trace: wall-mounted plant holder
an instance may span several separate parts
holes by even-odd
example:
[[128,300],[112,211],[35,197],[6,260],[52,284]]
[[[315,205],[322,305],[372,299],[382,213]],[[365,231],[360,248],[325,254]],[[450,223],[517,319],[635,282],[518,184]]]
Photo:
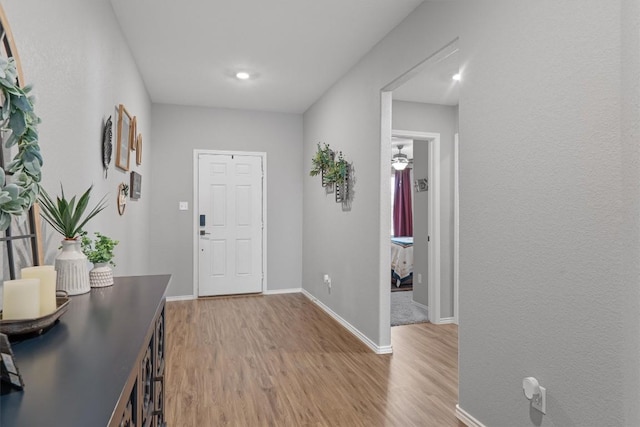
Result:
[[123,215],[126,207],[127,199],[129,192],[129,185],[125,183],[122,183],[118,186],[117,205],[119,215]]
[[[323,187],[326,187],[331,184],[327,177],[328,170],[331,166],[326,166],[322,169],[321,173],[321,177],[322,181],[321,182]],[[335,156],[335,152],[331,151],[329,152],[330,164],[334,162]]]
[[317,150],[312,159],[312,168],[310,172],[310,176],[314,176],[321,175],[321,183],[324,188],[329,184],[326,177],[327,172],[334,161],[335,153],[330,149],[329,144],[325,144],[322,148],[319,142],[317,145]]
[[349,172],[348,168],[347,168],[344,180],[341,182],[335,182],[335,199],[336,203],[341,203],[345,202],[348,198],[349,186]]
[[318,142],[316,152],[312,160],[312,168],[310,172],[311,176],[321,175],[321,183],[323,187],[334,186],[335,197],[336,203],[342,203],[348,201],[349,189],[349,171],[351,167],[350,163],[344,158],[342,152],[339,152],[336,159],[336,153],[325,143],[323,148]]

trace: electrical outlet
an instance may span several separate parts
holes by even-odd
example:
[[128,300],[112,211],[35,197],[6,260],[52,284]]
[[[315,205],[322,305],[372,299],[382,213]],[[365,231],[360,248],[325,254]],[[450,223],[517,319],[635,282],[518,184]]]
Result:
[[418,284],[422,284],[422,275],[423,274],[419,273],[417,275]]
[[329,275],[327,274],[325,274],[324,277],[324,282],[328,287],[329,291],[331,288],[331,279]]
[[532,400],[531,399],[531,404],[533,408],[543,413],[544,414],[546,414],[546,388],[541,386],[540,387],[540,393],[534,396]]
[[182,202],[179,202],[179,210],[185,211],[188,210],[188,202],[184,201],[180,201]]

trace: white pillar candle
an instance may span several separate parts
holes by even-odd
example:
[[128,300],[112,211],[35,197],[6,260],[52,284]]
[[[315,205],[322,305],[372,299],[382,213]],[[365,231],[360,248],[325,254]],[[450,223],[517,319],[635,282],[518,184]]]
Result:
[[53,266],[46,265],[48,266],[41,266],[29,267],[21,269],[21,273],[22,279],[40,279],[40,317],[54,312],[57,308],[56,301],[56,272]]
[[20,280],[9,280],[4,282],[3,289],[3,320],[27,319],[31,319],[39,317],[40,309],[40,283],[39,279],[22,279]]

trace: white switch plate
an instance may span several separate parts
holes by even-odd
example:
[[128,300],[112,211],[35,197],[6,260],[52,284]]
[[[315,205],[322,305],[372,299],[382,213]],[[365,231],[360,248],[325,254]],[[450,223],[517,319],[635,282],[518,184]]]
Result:
[[179,202],[179,210],[185,211],[188,210],[188,202],[184,201],[180,201],[182,202]]

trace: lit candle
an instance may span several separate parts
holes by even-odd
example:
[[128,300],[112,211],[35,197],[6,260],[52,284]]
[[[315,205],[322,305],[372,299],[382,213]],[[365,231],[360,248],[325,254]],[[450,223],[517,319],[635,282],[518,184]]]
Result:
[[40,309],[39,316],[47,315],[54,312],[57,308],[56,301],[56,271],[54,270],[54,266],[46,265],[48,266],[39,266],[23,268],[21,271],[22,279],[40,279]]
[[4,282],[3,289],[3,320],[26,319],[31,319],[40,317],[40,283],[39,279],[23,279],[19,280],[9,280]]

